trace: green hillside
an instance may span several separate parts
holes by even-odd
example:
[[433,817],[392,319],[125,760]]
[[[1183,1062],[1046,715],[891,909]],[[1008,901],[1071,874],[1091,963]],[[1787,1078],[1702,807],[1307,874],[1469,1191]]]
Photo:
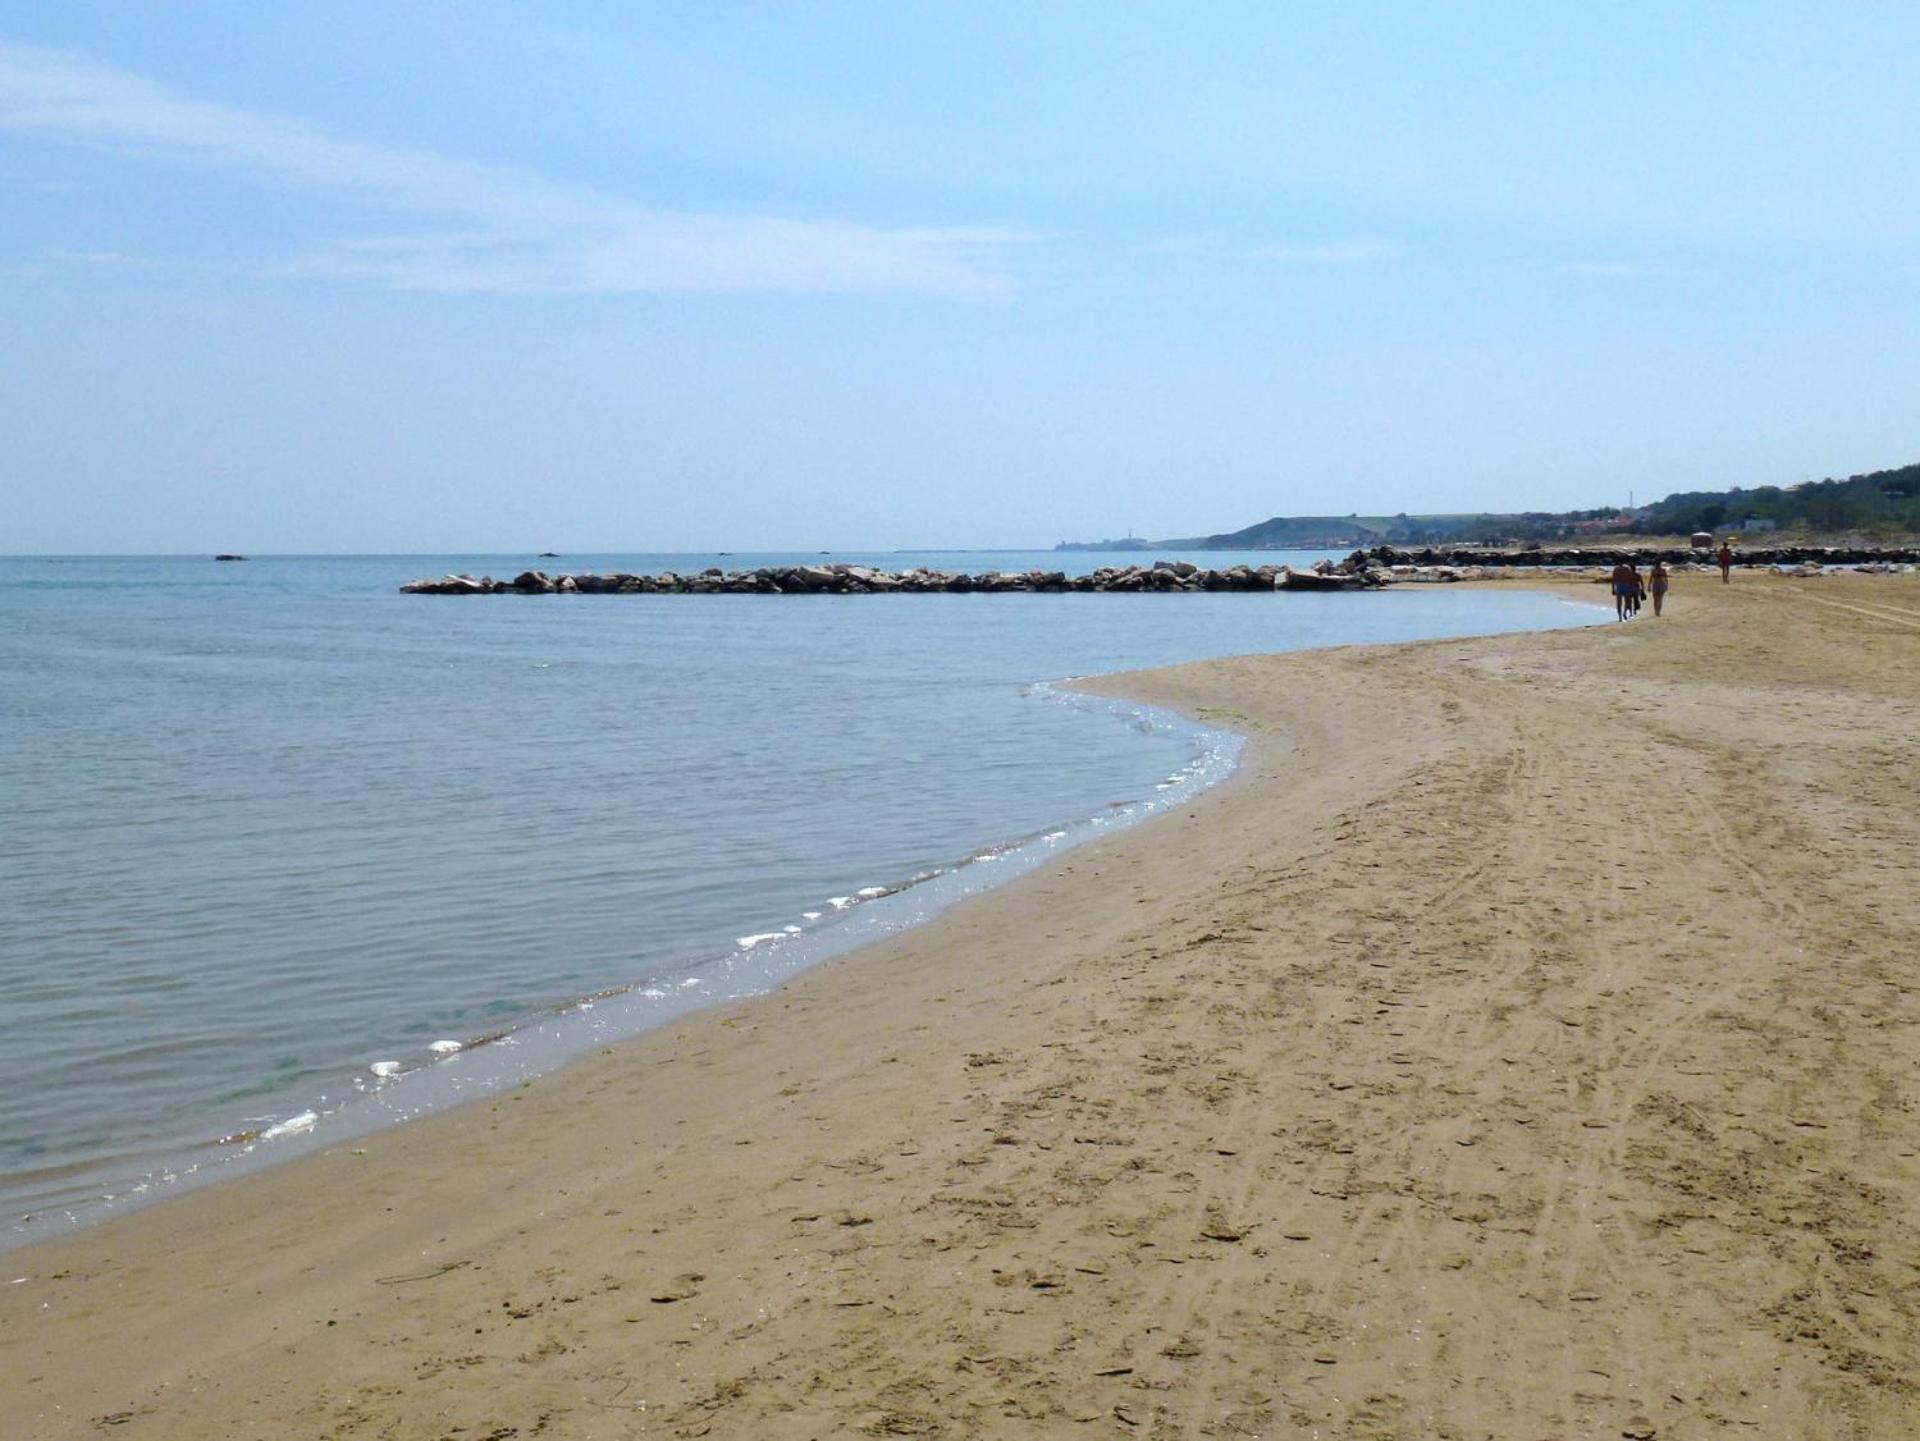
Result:
[[1742,528],[1751,517],[1774,522],[1778,528],[1827,533],[1895,534],[1920,532],[1920,464],[1839,479],[1826,479],[1793,487],[1736,488],[1722,492],[1686,492],[1673,494],[1638,511],[1630,529],[1640,534],[1680,534],[1696,530],[1717,531]]
[[1399,546],[1470,543],[1498,544],[1510,540],[1547,539],[1571,534],[1574,525],[1623,517],[1618,507],[1588,511],[1514,514],[1480,513],[1319,516],[1277,516],[1236,531],[1203,536],[1153,540],[1134,539],[1060,543],[1058,550],[1244,550],[1335,549],[1386,544]]
[[1614,506],[1568,512],[1472,513],[1378,516],[1277,516],[1233,532],[1151,541],[1134,539],[1060,543],[1059,550],[1240,550],[1337,549],[1353,547],[1564,541],[1599,532],[1668,536],[1744,529],[1755,518],[1780,530],[1829,535],[1854,534],[1877,536],[1920,534],[1920,464],[1796,486],[1677,493],[1632,511]]

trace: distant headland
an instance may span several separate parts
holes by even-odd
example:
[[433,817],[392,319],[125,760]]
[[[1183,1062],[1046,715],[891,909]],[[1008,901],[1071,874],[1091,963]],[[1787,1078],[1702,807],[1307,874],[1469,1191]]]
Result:
[[1528,542],[1575,541],[1605,536],[1674,537],[1704,532],[1753,536],[1787,531],[1808,537],[1854,535],[1886,538],[1920,536],[1920,463],[1894,469],[1785,487],[1769,486],[1713,492],[1677,492],[1640,508],[1608,507],[1561,512],[1469,513],[1274,517],[1236,531],[1196,537],[1060,542],[1056,551],[1327,550],[1353,548],[1467,545],[1509,547]]

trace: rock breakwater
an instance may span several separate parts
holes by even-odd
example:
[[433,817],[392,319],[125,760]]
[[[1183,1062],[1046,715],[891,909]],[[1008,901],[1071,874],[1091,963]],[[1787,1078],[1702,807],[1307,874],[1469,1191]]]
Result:
[[[1349,569],[1376,566],[1504,568],[1612,566],[1623,559],[1646,565],[1658,558],[1670,565],[1678,563],[1712,564],[1716,551],[1712,548],[1665,547],[1500,549],[1451,547],[1410,549],[1381,546],[1353,552],[1342,565]],[[1920,561],[1920,547],[1779,545],[1734,547],[1736,565],[1762,566],[1910,564]]]
[[[1649,566],[1656,558],[1680,570],[1714,565],[1713,551],[1674,547],[1502,550],[1458,548],[1403,549],[1381,546],[1301,570],[1285,565],[1206,567],[1176,560],[1100,568],[1075,576],[1056,570],[966,572],[921,567],[895,571],[849,563],[778,565],[738,571],[712,567],[696,572],[551,574],[529,569],[510,579],[456,574],[412,580],[400,588],[404,593],[440,595],[543,594],[693,594],[1070,593],[1148,593],[1370,590],[1396,584],[1491,580],[1534,569],[1607,571],[1621,559]],[[1892,571],[1920,561],[1920,548],[1781,546],[1737,550],[1735,563],[1814,575],[1829,566]]]
[[1161,560],[1146,566],[1103,567],[1074,577],[1058,570],[966,572],[921,568],[893,571],[852,564],[770,566],[729,572],[716,567],[685,575],[670,571],[650,575],[623,573],[550,574],[532,569],[507,580],[459,575],[414,580],[400,588],[404,593],[442,595],[533,594],[787,594],[1163,592],[1362,590],[1390,584],[1396,577],[1380,567],[1351,567],[1322,562],[1311,571],[1273,565],[1203,568],[1184,561]]

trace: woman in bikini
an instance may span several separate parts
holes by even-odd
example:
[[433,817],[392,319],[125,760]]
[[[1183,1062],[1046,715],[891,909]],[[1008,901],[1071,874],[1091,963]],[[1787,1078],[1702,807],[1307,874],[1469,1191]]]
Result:
[[1670,575],[1662,560],[1656,558],[1653,564],[1648,578],[1654,613],[1657,618],[1661,616],[1663,609],[1663,604],[1670,582]]

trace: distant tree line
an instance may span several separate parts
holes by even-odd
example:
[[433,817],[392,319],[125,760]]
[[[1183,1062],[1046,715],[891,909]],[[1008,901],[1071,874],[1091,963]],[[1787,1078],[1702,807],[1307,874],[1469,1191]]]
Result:
[[1750,518],[1771,521],[1781,529],[1795,528],[1818,532],[1920,533],[1920,464],[1840,479],[1826,479],[1790,487],[1769,486],[1714,492],[1681,492],[1641,508],[1630,529],[1640,534],[1680,534],[1695,531],[1717,532],[1740,529]]
[[1740,530],[1751,520],[1770,521],[1775,528],[1827,534],[1920,534],[1920,464],[1794,486],[1677,493],[1633,511],[1618,506],[1559,512],[1486,513],[1374,516],[1277,516],[1238,531],[1199,537],[1151,541],[1136,539],[1061,543],[1057,548],[1067,550],[1177,550],[1331,548],[1377,545],[1503,544],[1575,540],[1602,532],[1681,536],[1702,530],[1719,534]]

